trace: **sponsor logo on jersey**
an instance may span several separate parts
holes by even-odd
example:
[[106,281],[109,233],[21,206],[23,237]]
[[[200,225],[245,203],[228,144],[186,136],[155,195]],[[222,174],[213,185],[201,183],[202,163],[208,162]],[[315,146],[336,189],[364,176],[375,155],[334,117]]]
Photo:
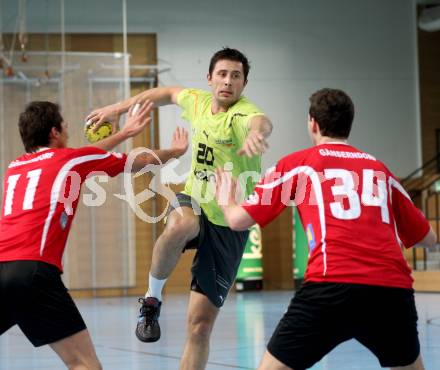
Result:
[[203,169],[201,170],[194,170],[194,174],[197,179],[198,180],[202,181],[206,181],[215,180],[215,175],[213,171],[207,169]]
[[315,236],[312,224],[308,224],[306,228],[306,234],[310,251],[311,251],[316,247],[316,243]]
[[233,142],[232,138],[227,138],[229,139],[216,139],[214,144],[221,145],[228,147],[232,147],[233,146]]

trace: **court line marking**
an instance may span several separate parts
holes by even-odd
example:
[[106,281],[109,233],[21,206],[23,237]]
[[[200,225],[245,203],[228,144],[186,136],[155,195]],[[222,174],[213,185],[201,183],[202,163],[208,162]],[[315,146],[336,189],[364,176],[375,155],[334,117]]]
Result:
[[[180,356],[176,356],[161,354],[139,350],[134,350],[116,347],[107,346],[101,345],[97,345],[96,343],[95,347],[102,347],[108,349],[124,352],[135,353],[143,354],[156,357],[175,359],[180,361],[181,357]],[[254,370],[254,368],[252,367],[247,367],[236,365],[220,363],[221,362],[216,362],[208,361],[207,365],[208,364],[211,365],[222,366],[226,368],[241,369],[250,370]]]

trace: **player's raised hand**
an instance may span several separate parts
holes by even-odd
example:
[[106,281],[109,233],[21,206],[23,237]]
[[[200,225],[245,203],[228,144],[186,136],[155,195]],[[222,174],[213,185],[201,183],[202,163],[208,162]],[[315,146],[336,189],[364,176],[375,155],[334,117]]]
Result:
[[236,180],[232,176],[231,171],[226,171],[220,167],[215,170],[216,190],[215,195],[217,202],[220,206],[228,206],[236,204],[236,200],[237,184]]
[[90,124],[95,123],[94,130],[95,131],[105,122],[110,122],[112,125],[113,132],[116,132],[118,129],[119,117],[120,115],[116,109],[115,105],[108,105],[101,108],[97,109],[93,111],[86,117],[86,121],[90,123]]
[[268,144],[264,136],[259,131],[251,130],[246,138],[244,143],[241,149],[236,153],[239,155],[246,155],[250,158],[256,155],[260,155],[264,153],[268,147]]
[[128,137],[133,137],[139,134],[151,121],[151,117],[150,113],[153,108],[154,104],[148,100],[143,103],[137,103],[131,106],[129,110],[127,119],[125,124],[121,131]]
[[179,157],[181,156],[187,151],[189,143],[188,138],[188,131],[186,130],[182,127],[178,126],[174,132],[171,145],[171,149],[175,151],[178,158]]

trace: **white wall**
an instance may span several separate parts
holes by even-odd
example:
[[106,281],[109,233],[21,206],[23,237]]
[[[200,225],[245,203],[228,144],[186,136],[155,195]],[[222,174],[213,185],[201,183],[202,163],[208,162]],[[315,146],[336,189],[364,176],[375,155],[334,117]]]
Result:
[[[247,54],[252,63],[246,95],[263,108],[274,124],[275,129],[270,140],[271,148],[263,161],[267,167],[284,154],[309,146],[309,142],[305,128],[310,94],[322,87],[341,88],[351,95],[357,108],[351,139],[351,143],[385,161],[398,176],[404,176],[420,165],[420,144],[417,83],[415,9],[413,0],[292,0],[264,1],[260,0],[222,1],[181,0],[157,1],[127,0],[129,32],[153,32],[158,34],[158,57],[171,65],[172,71],[160,75],[160,84],[178,84],[194,87],[207,87],[205,79],[210,56],[222,46],[236,47]],[[71,1],[66,0],[66,32],[121,32],[121,0]],[[59,31],[58,1],[53,0],[47,17],[43,1],[29,0],[30,31]],[[171,130],[180,119],[178,108],[168,107],[161,110],[161,143],[164,147],[169,143]],[[3,1],[3,23],[11,23],[16,2],[11,0]]]

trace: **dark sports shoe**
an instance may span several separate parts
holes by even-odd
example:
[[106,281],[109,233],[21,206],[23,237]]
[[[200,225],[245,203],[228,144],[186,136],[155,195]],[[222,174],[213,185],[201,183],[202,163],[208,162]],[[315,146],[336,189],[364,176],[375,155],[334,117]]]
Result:
[[147,342],[155,342],[159,340],[161,333],[159,324],[158,319],[160,315],[160,308],[162,303],[155,297],[148,297],[146,298],[139,298],[139,303],[142,303],[135,333],[137,337],[140,341]]

